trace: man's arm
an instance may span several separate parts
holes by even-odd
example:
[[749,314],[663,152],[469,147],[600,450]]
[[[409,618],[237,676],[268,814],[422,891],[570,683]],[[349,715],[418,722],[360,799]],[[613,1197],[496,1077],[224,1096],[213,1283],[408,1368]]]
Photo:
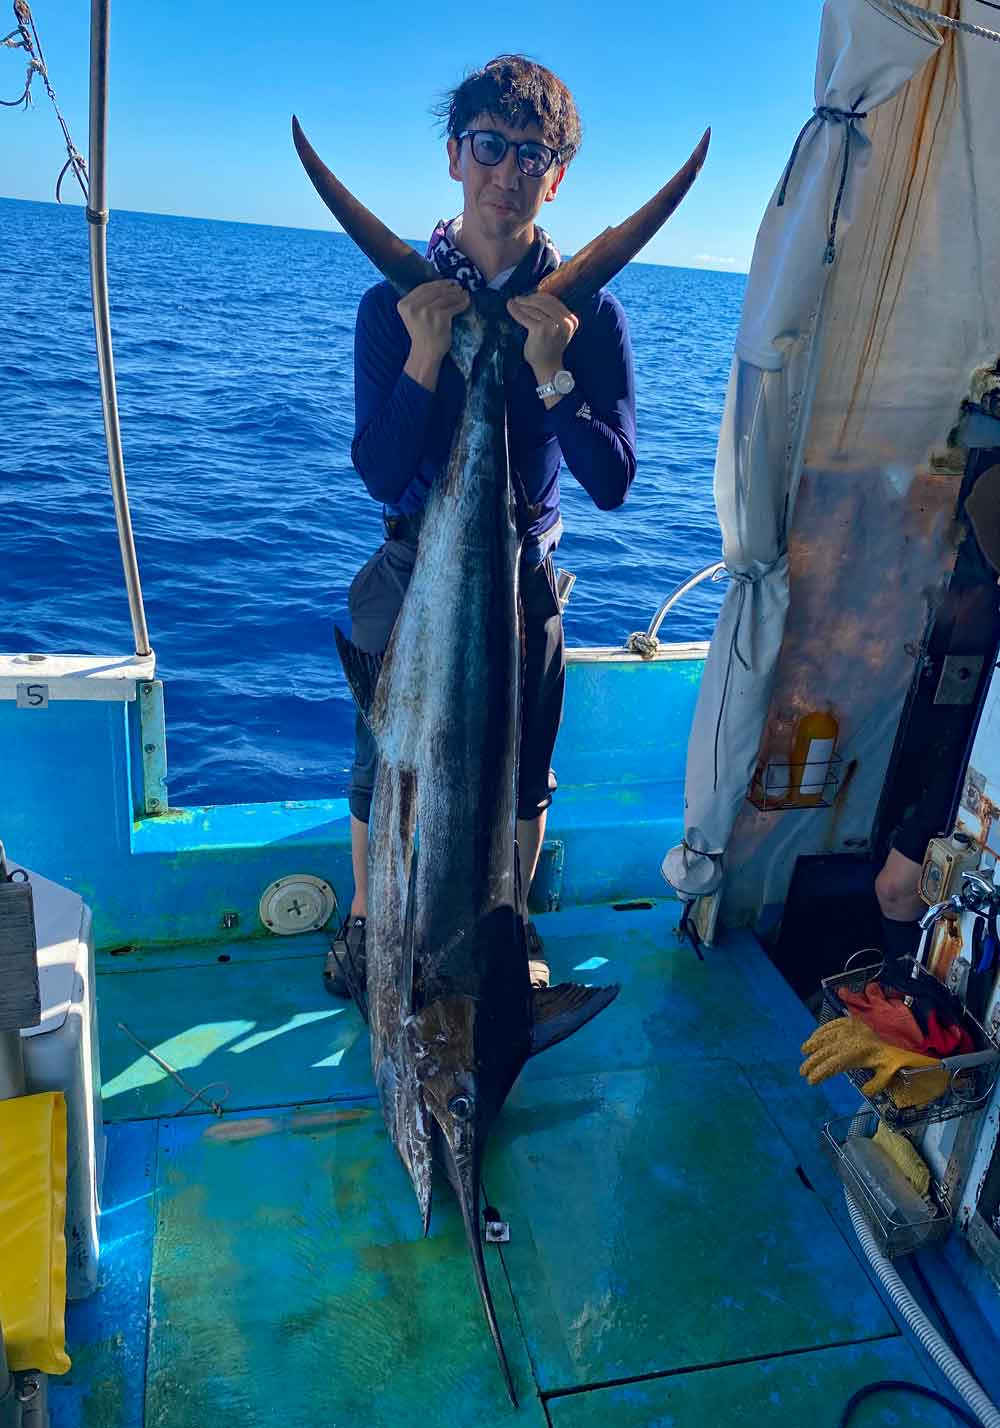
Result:
[[371,495],[380,502],[394,504],[414,477],[426,442],[435,394],[403,371],[410,352],[410,339],[396,308],[396,295],[388,284],[381,284],[365,293],[359,305],[355,335],[355,434],[351,449],[352,461]]
[[[636,437],[634,379],[631,347],[625,314],[616,299],[604,293],[592,318],[584,322],[565,351],[564,366],[573,373],[576,384],[573,391],[550,407],[547,423],[557,438],[567,467],[602,511],[613,509],[623,504],[636,471]],[[579,414],[584,403],[591,415]]]
[[[557,437],[567,467],[601,509],[612,509],[623,503],[635,473],[635,405],[631,347],[624,313],[618,301],[603,292],[582,324],[559,300],[543,292],[512,299],[507,306],[511,314],[527,331],[523,354],[539,385],[549,382],[560,367],[572,372],[576,385],[570,395],[544,397],[549,430]],[[585,403],[590,414],[580,413]]]
[[452,318],[469,305],[468,295],[457,281],[445,280],[420,285],[398,303],[391,288],[382,284],[365,294],[359,307],[355,340],[355,388],[356,432],[352,447],[352,460],[373,498],[394,505],[415,476],[426,445],[441,364],[450,347]]

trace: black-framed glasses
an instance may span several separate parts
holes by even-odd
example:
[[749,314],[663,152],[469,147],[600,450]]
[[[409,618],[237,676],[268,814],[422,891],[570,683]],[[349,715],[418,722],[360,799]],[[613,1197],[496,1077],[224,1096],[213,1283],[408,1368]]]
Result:
[[459,142],[466,138],[470,139],[473,156],[478,163],[485,166],[497,166],[502,162],[509,148],[515,148],[518,167],[524,175],[534,178],[542,177],[559,158],[559,152],[541,143],[532,140],[518,141],[510,140],[496,131],[484,130],[464,130],[456,136]]

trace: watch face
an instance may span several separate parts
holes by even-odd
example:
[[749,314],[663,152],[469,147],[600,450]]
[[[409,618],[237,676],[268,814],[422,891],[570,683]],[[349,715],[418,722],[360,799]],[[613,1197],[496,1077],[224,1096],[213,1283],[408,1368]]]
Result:
[[560,395],[567,395],[574,389],[575,383],[574,379],[571,373],[565,370],[560,370],[554,375],[553,382],[556,392]]

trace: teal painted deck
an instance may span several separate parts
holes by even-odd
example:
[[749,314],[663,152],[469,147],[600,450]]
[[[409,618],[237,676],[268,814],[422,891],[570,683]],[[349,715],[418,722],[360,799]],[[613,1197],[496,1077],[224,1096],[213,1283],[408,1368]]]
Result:
[[[510,1421],[561,1428],[697,1428],[741,1423],[832,1428],[853,1389],[880,1376],[929,1380],[866,1276],[816,1135],[832,1105],[798,1078],[798,1047],[811,1022],[749,937],[732,938],[700,961],[673,937],[676,903],[640,911],[578,906],[539,919],[555,975],[624,983],[621,997],[597,1022],[527,1067],[494,1133],[485,1173],[488,1194],[511,1224],[511,1245],[489,1252],[489,1270],[522,1407],[508,1405],[476,1297],[459,1219],[446,1186],[439,1187],[430,1237],[422,1241],[412,1191],[385,1133],[372,1093],[366,1033],[354,1011],[329,1001],[320,985],[322,938],[246,943],[212,944],[102,958],[99,991],[109,1148],[100,1293],[68,1310],[71,1374],[52,1387],[53,1428],[249,1428],[277,1423],[328,1428],[481,1428]],[[225,1115],[177,1114],[187,1097],[118,1030],[119,1020],[179,1066],[194,1087],[221,1080],[229,1089]],[[855,1424],[950,1424],[946,1411],[916,1400],[882,1397],[862,1407]]]

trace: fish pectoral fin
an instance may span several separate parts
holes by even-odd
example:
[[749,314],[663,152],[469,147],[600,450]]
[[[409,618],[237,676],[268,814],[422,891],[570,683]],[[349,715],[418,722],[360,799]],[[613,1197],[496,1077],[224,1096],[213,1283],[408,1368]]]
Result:
[[367,720],[373,702],[375,690],[384,661],[384,654],[372,654],[361,650],[346,637],[339,628],[335,628],[335,637],[338,653],[349,685],[361,714]]
[[536,990],[533,994],[534,1023],[532,1033],[532,1056],[570,1036],[606,1008],[617,996],[620,990],[619,983],[601,987],[589,987],[575,983],[561,983],[555,986]]

